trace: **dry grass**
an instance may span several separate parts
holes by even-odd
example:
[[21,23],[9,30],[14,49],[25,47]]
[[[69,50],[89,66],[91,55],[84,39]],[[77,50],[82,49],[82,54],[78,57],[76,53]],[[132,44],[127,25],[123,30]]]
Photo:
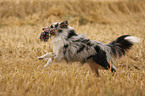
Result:
[[[19,2],[14,1],[12,0],[11,2],[6,0],[0,2],[0,13],[1,23],[4,24],[4,23],[11,24],[17,24],[17,23],[22,25],[25,24],[33,24],[31,25],[39,24],[35,22],[37,22],[41,23],[48,22],[50,23],[66,19],[73,22],[77,21],[82,25],[88,23],[96,23],[106,24],[115,23],[126,22],[130,21],[134,22],[134,20],[139,20],[138,16],[143,17],[139,19],[141,20],[144,20],[145,18],[144,16],[145,14],[144,12],[145,8],[144,0],[137,0],[131,1],[133,0],[127,1],[109,2],[105,2],[82,0],[75,0],[71,1],[63,0],[47,1],[42,0],[42,1],[35,0],[31,0],[31,2],[26,0],[27,1],[18,0]],[[14,23],[12,20],[13,18],[15,21]],[[131,16],[132,18],[129,17]]]
[[[65,2],[60,0],[58,1],[35,1],[31,2],[25,1],[16,2],[1,0],[0,5],[0,96],[66,96],[130,96],[145,96],[145,54],[145,1],[143,0],[110,2],[88,1],[67,1]],[[108,71],[100,70],[100,78],[95,77],[89,68],[87,64],[83,65],[77,62],[68,65],[65,61],[52,65],[46,69],[42,66],[47,62],[37,60],[37,57],[49,51],[52,51],[52,46],[49,41],[48,43],[41,42],[37,39],[41,31],[41,28],[53,22],[61,21],[66,19],[70,21],[70,26],[74,27],[77,30],[78,34],[83,33],[87,35],[91,39],[99,41],[104,41],[104,43],[108,43],[115,39],[119,36],[125,34],[129,34],[141,38],[140,44],[136,44],[127,54],[127,55],[116,61],[114,61],[115,66],[117,67],[117,71],[114,76]]]

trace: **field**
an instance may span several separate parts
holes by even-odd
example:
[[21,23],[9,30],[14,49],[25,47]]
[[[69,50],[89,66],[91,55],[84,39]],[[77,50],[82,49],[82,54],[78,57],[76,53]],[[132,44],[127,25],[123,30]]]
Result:
[[[30,0],[26,1],[18,0],[0,0],[0,96],[145,96],[145,0],[103,0],[95,0],[90,1],[88,0],[71,0],[73,1],[65,0],[54,0],[56,1],[48,0]],[[52,46],[50,41],[46,43],[45,42],[41,42],[38,38],[41,32],[42,27],[44,27],[51,24],[51,23],[63,21],[64,20],[68,20],[71,27],[74,27],[78,34],[84,33],[90,39],[106,43],[108,43],[114,40],[118,37],[125,34],[129,34],[140,38],[140,43],[136,44],[128,51],[126,55],[119,59],[114,61],[117,71],[114,75],[109,71],[104,70],[100,70],[100,76],[98,79],[95,75],[90,69],[87,64],[82,65],[78,62],[71,63],[67,63],[64,61],[51,65],[47,68],[43,67],[46,61],[41,60],[41,61],[36,58],[48,52],[52,51]]]

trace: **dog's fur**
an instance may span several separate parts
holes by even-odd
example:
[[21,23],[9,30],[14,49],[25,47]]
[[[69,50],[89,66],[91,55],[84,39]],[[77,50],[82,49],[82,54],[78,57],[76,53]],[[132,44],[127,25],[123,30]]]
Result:
[[58,29],[56,30],[54,39],[52,41],[53,47],[53,51],[52,53],[48,53],[40,57],[37,57],[40,59],[49,58],[48,62],[43,66],[45,67],[49,66],[50,63],[51,65],[54,58],[56,62],[62,59],[64,59],[68,62],[73,61],[79,61],[82,63],[86,63],[86,61],[94,72],[99,76],[98,69],[98,68],[109,69],[113,72],[116,72],[116,69],[114,65],[113,66],[112,56],[116,57],[116,58],[120,57],[125,54],[126,51],[131,48],[133,44],[139,42],[139,39],[133,36],[127,35],[125,35],[121,36],[114,41],[110,43],[106,44],[100,43],[102,42],[96,42],[98,41],[88,39],[85,35],[81,34],[82,35],[78,35],[72,27],[68,26],[68,22],[67,21],[63,21],[63,22],[54,23],[53,25],[49,26],[49,28],[54,28]]

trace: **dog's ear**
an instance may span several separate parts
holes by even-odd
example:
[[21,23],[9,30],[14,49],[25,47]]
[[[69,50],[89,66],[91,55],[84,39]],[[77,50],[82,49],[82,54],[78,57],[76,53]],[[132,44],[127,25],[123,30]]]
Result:
[[68,21],[64,21],[60,23],[60,28],[67,28],[68,26]]

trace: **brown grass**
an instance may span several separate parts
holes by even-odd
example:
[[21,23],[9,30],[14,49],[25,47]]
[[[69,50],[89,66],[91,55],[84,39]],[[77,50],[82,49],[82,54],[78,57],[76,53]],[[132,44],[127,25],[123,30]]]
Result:
[[[54,1],[48,1],[44,0],[40,1],[30,1],[32,2],[17,0],[19,1],[9,1],[1,0],[0,3],[0,96],[97,96],[144,96],[145,94],[145,52],[145,0],[123,1],[123,0],[115,2],[113,1],[109,2],[91,1],[60,1],[62,0]],[[52,65],[47,68],[42,67],[47,62],[37,60],[37,57],[46,53],[52,51],[52,46],[49,41],[48,43],[40,42],[37,38],[41,32],[41,28],[54,22],[61,21],[63,20],[69,20],[71,26],[75,28],[78,34],[82,33],[86,34],[88,38],[106,43],[108,43],[115,39],[119,36],[124,34],[128,34],[139,37],[142,41],[138,44],[135,44],[131,50],[127,53],[127,55],[118,60],[114,61],[114,65],[117,67],[117,71],[113,76],[110,71],[100,70],[101,77],[97,78],[91,71],[87,64],[82,65],[78,62],[71,63],[67,64],[65,61]]]
[[[15,23],[11,20],[14,19],[16,24],[17,21],[20,24],[34,24],[37,22],[41,23],[48,22],[52,23],[53,22],[57,20],[62,20],[66,19],[73,22],[78,21],[81,25],[89,22],[92,23],[104,23],[102,24],[114,23],[125,22],[132,21],[139,16],[143,18],[140,20],[144,20],[144,11],[145,9],[144,0],[137,0],[131,1],[133,0],[127,1],[109,2],[89,1],[85,0],[71,1],[62,0],[50,1],[39,1],[35,0],[30,2],[31,1],[23,1],[19,0],[19,2],[13,1],[5,1],[5,0],[2,2],[1,0],[0,4],[1,8],[0,9],[0,17],[2,22],[0,23],[11,23],[9,24]],[[129,17],[132,16],[132,18]],[[7,22],[5,21],[6,19],[7,21]]]

